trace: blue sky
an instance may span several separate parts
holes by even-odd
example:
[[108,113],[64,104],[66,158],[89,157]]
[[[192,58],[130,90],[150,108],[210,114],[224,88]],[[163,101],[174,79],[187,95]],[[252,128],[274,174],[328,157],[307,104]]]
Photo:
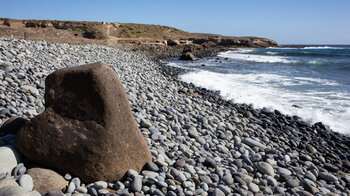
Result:
[[246,0],[186,0],[178,0],[174,1],[162,0],[102,0],[98,1],[92,0],[0,0],[0,17],[5,17],[17,19],[38,19],[90,21],[123,22],[165,25],[175,27],[190,32],[212,33],[235,36],[254,36],[270,38],[282,44],[350,44],[350,0]]

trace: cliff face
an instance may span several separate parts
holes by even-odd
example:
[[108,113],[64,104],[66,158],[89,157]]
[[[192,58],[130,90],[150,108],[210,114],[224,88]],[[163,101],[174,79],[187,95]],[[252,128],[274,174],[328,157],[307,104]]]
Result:
[[46,41],[77,44],[86,44],[84,43],[110,45],[133,44],[164,45],[166,40],[169,45],[193,45],[214,46],[237,47],[263,47],[278,46],[275,41],[263,38],[253,37],[232,37],[217,35],[194,33],[190,33],[171,27],[156,25],[121,23],[91,22],[44,20],[18,20],[6,18],[0,18],[0,36],[5,37],[23,38],[33,40],[46,40]]

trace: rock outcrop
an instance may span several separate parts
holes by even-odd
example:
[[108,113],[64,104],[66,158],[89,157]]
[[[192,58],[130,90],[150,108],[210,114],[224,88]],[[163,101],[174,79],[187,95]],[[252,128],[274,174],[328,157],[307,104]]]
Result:
[[63,173],[70,173],[81,178],[85,183],[101,180],[112,182],[121,179],[128,169],[133,169],[140,172],[145,163],[152,160],[149,149],[143,137],[136,124],[130,108],[128,99],[118,76],[113,69],[102,63],[96,63],[62,69],[54,72],[46,78],[45,101],[45,111],[24,124],[18,133],[14,144],[24,156],[33,161]]
[[194,61],[196,60],[196,58],[192,53],[192,49],[190,48],[185,48],[182,53],[182,54],[179,59],[179,60],[183,60]]

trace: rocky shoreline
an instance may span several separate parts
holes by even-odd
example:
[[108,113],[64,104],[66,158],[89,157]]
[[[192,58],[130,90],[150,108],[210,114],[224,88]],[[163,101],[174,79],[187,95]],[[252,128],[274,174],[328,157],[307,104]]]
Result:
[[[159,61],[179,52],[160,52],[140,48],[110,47],[87,45],[54,44],[42,41],[30,41],[0,38],[0,123],[3,123],[0,130],[0,196],[15,192],[19,195],[156,195],[324,195],[350,195],[350,137],[334,132],[320,122],[312,125],[302,121],[296,116],[286,116],[277,111],[259,110],[245,104],[238,104],[222,99],[218,93],[176,80],[176,76],[185,70],[164,65]],[[112,67],[119,75],[126,90],[135,119],[150,149],[152,156],[152,162],[148,162],[141,173],[129,170],[124,181],[112,182],[98,181],[94,183],[86,184],[76,177],[69,174],[59,174],[27,160],[16,152],[13,143],[18,127],[7,128],[5,120],[18,116],[23,118],[16,121],[22,122],[33,117],[44,110],[44,80],[48,74],[58,69],[70,66],[75,66],[100,61]],[[41,175],[48,175],[55,179],[41,182],[37,179]]]

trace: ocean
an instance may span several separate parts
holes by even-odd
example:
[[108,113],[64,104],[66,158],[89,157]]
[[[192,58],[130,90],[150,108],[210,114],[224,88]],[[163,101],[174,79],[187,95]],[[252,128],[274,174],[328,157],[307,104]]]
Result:
[[261,108],[265,107],[271,110],[276,109],[287,115],[296,115],[300,117],[305,121],[312,123],[321,122],[327,125],[334,131],[346,134],[350,134],[350,46],[344,45],[335,46],[319,45],[317,46],[308,46],[297,48],[292,47],[257,49],[234,49],[230,51],[219,53],[217,57],[205,58],[193,62],[181,61],[173,59],[168,62],[169,65],[193,70],[194,71],[180,76],[180,80],[202,87],[212,90],[219,91],[224,98],[232,100],[237,103],[242,103],[251,104],[256,108]]

